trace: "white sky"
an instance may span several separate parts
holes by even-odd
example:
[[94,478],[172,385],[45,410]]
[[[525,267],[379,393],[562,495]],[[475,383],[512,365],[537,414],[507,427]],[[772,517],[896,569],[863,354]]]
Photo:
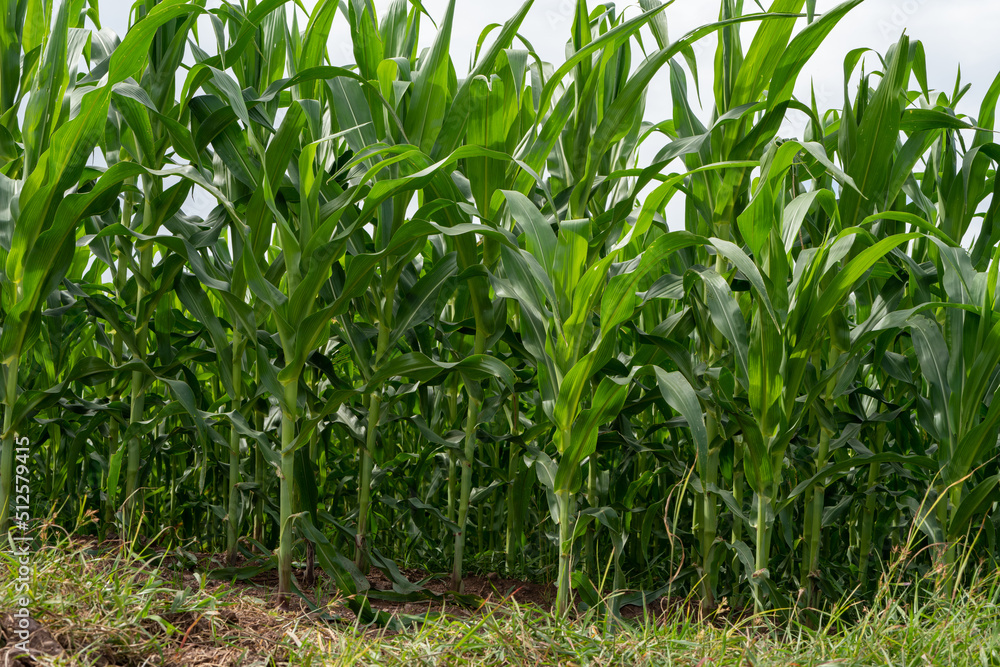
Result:
[[[1000,21],[1000,0],[866,0],[839,23],[800,75],[795,94],[808,101],[810,83],[814,85],[819,108],[843,108],[843,58],[851,49],[868,46],[883,54],[905,29],[911,40],[920,40],[925,47],[930,87],[951,94],[960,65],[963,82],[973,84],[958,111],[977,117],[982,98],[1000,69],[1000,38],[996,37]],[[457,0],[451,54],[460,75],[466,71],[482,29],[490,23],[502,23],[520,8],[521,0]],[[535,0],[521,31],[545,61],[562,63],[576,5],[575,0]],[[717,19],[717,0],[678,0],[665,10],[672,41],[692,29]],[[660,121],[670,117],[668,68],[664,69],[651,86],[646,106],[648,120]],[[350,36],[346,18],[338,12],[331,35],[329,52],[337,65],[349,64],[353,59],[349,50]],[[716,39],[714,35],[702,39],[703,48],[696,48],[704,102],[711,102],[711,78]],[[122,35],[127,27],[129,0],[101,0],[100,7],[104,26]],[[442,17],[448,0],[422,0],[424,6],[437,21]],[[631,17],[639,12],[637,1],[615,3]],[[425,23],[420,40],[426,45],[433,37],[433,27]],[[840,2],[819,0],[817,10],[820,14]],[[744,26],[744,49],[749,45],[754,26]],[[801,128],[789,127],[781,131],[783,136],[797,136]],[[375,0],[377,11],[384,12],[390,1]],[[754,8],[754,0],[745,0],[746,12]],[[211,39],[212,31],[206,24],[203,38]],[[305,6],[312,8],[316,0],[305,0]],[[641,58],[639,53],[632,59],[634,68]],[[647,50],[656,43],[646,38]],[[209,6],[218,6],[218,0],[209,0]],[[591,10],[600,3],[590,0]]]

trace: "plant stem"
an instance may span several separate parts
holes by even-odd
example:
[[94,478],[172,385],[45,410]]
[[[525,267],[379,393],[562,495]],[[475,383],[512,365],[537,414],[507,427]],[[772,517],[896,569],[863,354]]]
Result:
[[4,421],[2,448],[0,455],[0,531],[6,534],[13,495],[13,472],[14,452],[16,441],[13,425],[14,407],[17,396],[17,379],[19,367],[19,354],[7,364]]
[[[240,502],[240,493],[238,487],[240,480],[240,437],[234,426],[230,432],[229,473],[229,484],[227,552],[228,561],[230,565],[235,564],[238,542],[238,513]],[[231,405],[231,409],[234,413],[240,410],[242,378],[242,347],[240,330],[234,328],[232,336],[232,381],[234,389]]]
[[[102,533],[107,525],[113,524],[116,507],[117,489],[108,488],[106,490],[106,499],[104,514],[104,520],[101,526]],[[120,425],[118,420],[113,418],[110,424],[110,435],[108,445],[108,459],[109,465],[117,453],[120,445]],[[112,365],[117,366],[122,364],[123,340],[120,332],[116,330],[113,334],[112,341]],[[116,287],[116,294],[121,294],[125,275],[125,263],[124,254],[119,254],[118,267],[115,277]],[[116,393],[110,396],[110,401],[116,401],[121,397]],[[130,201],[127,196],[126,203]]]
[[[597,563],[595,536],[596,531],[595,522],[592,521],[587,527],[584,546],[585,552],[584,560],[587,570],[587,574],[596,586],[599,582],[599,573]],[[588,464],[587,491],[587,501],[590,508],[597,508],[599,501],[597,487],[597,477],[598,469],[597,452],[595,451],[590,456]]]
[[[733,487],[732,491],[736,505],[742,512],[744,497],[743,445],[741,436],[737,435],[734,439]],[[732,540],[734,544],[743,540],[743,522],[739,517],[733,516]],[[732,562],[734,586],[734,590],[740,580],[741,561],[735,555]]]
[[[447,520],[454,523],[456,519],[457,474],[456,455],[453,449],[449,449],[448,454],[447,509]],[[449,407],[450,427],[454,428],[458,421],[457,395],[458,393],[458,377],[456,376],[455,383],[451,390],[449,397]]]
[[[138,481],[141,456],[141,438],[135,434],[128,442],[125,508],[123,514],[126,535],[131,533],[136,510],[139,505],[138,490]],[[140,251],[140,276],[137,280],[136,305],[137,324],[136,343],[136,361],[145,362],[147,347],[146,337],[149,319],[141,315],[142,302],[146,295],[143,282],[151,279],[152,255],[153,251],[150,245]],[[145,376],[139,371],[133,371],[132,376],[130,420],[130,426],[138,423],[143,419],[145,399]],[[152,215],[151,201],[147,195],[145,206],[144,219],[151,219]]]
[[[768,566],[769,550],[769,532],[766,522],[767,511],[769,500],[766,496],[758,493],[758,499],[756,534],[756,547],[755,570],[752,579],[758,579],[764,576],[768,576],[766,571]],[[753,586],[755,601],[755,614],[764,610],[761,581],[756,581]]]
[[289,518],[293,512],[292,501],[294,490],[294,452],[288,451],[294,442],[297,417],[297,394],[298,384],[296,379],[285,385],[282,409],[282,439],[280,487],[279,493],[280,501],[280,513],[278,564],[279,575],[278,594],[278,604],[286,604],[290,597],[292,573],[292,531]]
[[[366,443],[362,451],[359,487],[359,506],[356,539],[355,564],[363,573],[367,571],[366,560],[369,521],[368,517],[371,500],[371,482],[374,463],[373,452],[377,446],[377,439],[381,407],[381,394],[376,390],[369,397]],[[391,333],[388,322],[383,317],[379,324],[379,330],[375,361],[372,368],[374,374],[389,346],[389,337]]]
[[568,609],[572,588],[571,576],[572,568],[572,528],[570,524],[570,494],[568,490],[562,489],[556,491],[556,495],[560,521],[559,542],[559,560],[557,580],[557,593],[555,611],[557,617],[561,617]]
[[[825,495],[825,488],[820,479],[814,487],[809,519],[810,523],[806,579],[803,583],[806,590],[806,598],[810,603],[814,602],[815,592],[815,585],[814,580],[818,576],[819,556]],[[825,428],[821,427],[820,439],[816,462],[817,471],[826,464],[832,432]]]
[[708,487],[717,483],[718,459],[718,453],[712,446],[718,431],[718,420],[715,410],[709,410],[706,422],[707,437],[710,444],[709,457],[707,464],[707,479],[701,480],[703,487],[702,499],[700,540],[702,563],[702,597],[701,601],[703,612],[715,608],[714,587],[714,580],[712,562],[712,553],[717,531],[717,510],[714,496]]
[[[467,528],[467,523],[472,481],[472,464],[475,458],[476,444],[476,432],[478,421],[480,401],[473,396],[473,392],[467,389],[468,409],[465,431],[463,459],[461,462],[462,468],[460,494],[457,522],[458,529],[455,534],[455,540],[453,566],[451,581],[452,589],[461,592],[463,568],[463,559]],[[485,336],[481,330],[477,329],[475,338],[474,353],[478,355],[483,353],[485,349]]]
[[374,461],[371,453],[377,445],[377,431],[382,398],[378,394],[374,394],[369,397],[368,414],[368,423],[365,448],[362,450],[361,473],[359,484],[359,504],[356,540],[355,563],[358,568],[365,572],[367,542],[368,538],[368,517],[371,500],[371,483]]
[[[516,482],[519,466],[520,446],[513,438],[510,443],[508,466],[508,478],[506,528],[505,551],[505,563],[508,576],[513,572],[514,562],[517,546],[520,541],[520,523],[517,515]],[[515,439],[520,436],[519,415],[519,402],[518,395],[514,393],[511,399],[512,403],[511,407],[512,435]]]
[[[874,490],[877,483],[880,470],[880,464],[870,464],[869,469],[868,481],[866,489],[867,494],[863,514],[861,535],[859,545],[859,581],[868,589],[867,570],[870,562],[871,540],[873,528],[875,505],[876,500]],[[878,453],[883,450],[886,429],[886,425],[883,421],[876,428],[873,450]]]
[[859,581],[867,588],[867,570],[870,562],[871,542],[873,527],[875,500],[874,488],[877,482],[880,468],[880,464],[870,464],[869,471],[867,489],[859,548]]
[[[264,538],[264,514],[263,510],[264,500],[264,473],[265,463],[259,446],[254,446],[254,481],[256,485],[256,497],[255,502],[252,534],[255,539],[263,544]],[[254,406],[254,427],[258,432],[262,431],[265,417],[263,410],[259,409],[259,403]],[[255,364],[255,384],[260,385],[260,368],[262,361],[258,358]]]

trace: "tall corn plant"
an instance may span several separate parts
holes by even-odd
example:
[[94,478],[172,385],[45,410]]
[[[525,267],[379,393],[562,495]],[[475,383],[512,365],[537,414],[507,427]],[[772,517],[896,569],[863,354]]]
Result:
[[[385,178],[398,178],[407,159],[429,176],[434,169],[452,170],[461,157],[468,156],[467,164],[489,161],[488,157],[473,157],[500,148],[483,130],[495,111],[485,107],[480,80],[494,71],[531,5],[530,1],[502,27],[493,44],[480,57],[469,77],[452,89],[448,82],[451,65],[449,49],[455,2],[450,3],[432,46],[418,60],[415,53],[420,14],[416,7],[407,16],[404,3],[394,2],[380,25],[371,2],[352,4],[350,19],[359,73],[388,103],[369,92],[361,94],[355,82],[337,83],[334,89],[338,118],[342,125],[362,120],[365,127],[347,137],[358,156],[367,153],[373,144],[413,145],[396,160],[386,162]],[[416,220],[437,219],[452,230],[446,233],[454,246],[456,262],[449,271],[447,257],[406,294],[398,288],[402,271],[421,250],[420,241],[436,231],[433,227],[407,219],[406,208],[416,188],[400,189],[374,213],[373,256],[380,262],[372,287],[370,312],[379,327],[373,358],[353,343],[363,374],[368,381],[387,363],[396,341],[423,318],[441,286],[456,271],[472,273],[481,262],[474,234],[467,215],[456,207],[464,198],[443,174],[416,180],[425,191],[425,206],[416,211]],[[468,512],[480,390],[467,384],[468,406],[454,548],[452,584],[457,590],[461,583],[466,520]],[[371,481],[382,401],[377,392],[368,398],[367,442],[362,450],[356,564],[363,565],[370,503]],[[473,357],[485,355],[493,320],[485,276],[469,278],[470,305],[476,328]],[[473,175],[472,180],[492,193],[499,185]],[[477,187],[475,193],[487,220],[490,202],[482,198]],[[399,59],[409,62],[410,72],[399,69]],[[461,148],[462,137],[467,136],[468,147]],[[442,209],[443,202],[452,202],[453,208]]]
[[[5,369],[5,420],[3,452],[0,458],[0,524],[6,525],[11,492],[14,433],[14,408],[18,395],[18,364],[24,352],[32,347],[39,333],[38,311],[51,290],[62,278],[72,257],[76,231],[82,219],[108,208],[124,182],[142,172],[127,165],[110,169],[97,179],[84,168],[103,131],[114,87],[141,72],[159,27],[190,12],[178,2],[167,1],[155,8],[106,59],[107,78],[90,82],[71,76],[85,41],[76,29],[81,16],[70,18],[68,5],[62,2],[47,21],[42,6],[33,2],[28,32],[19,31],[16,23],[4,23],[5,44],[19,44],[23,53],[39,52],[36,69],[26,71],[17,87],[8,77],[4,82],[8,102],[3,114],[15,117],[25,95],[29,96],[20,136],[24,148],[19,157],[19,168],[8,172],[7,200],[9,249],[5,248],[5,269],[3,287],[4,329],[0,341]],[[75,93],[81,100],[75,115],[70,115],[75,108],[62,102]],[[93,185],[87,192],[67,193],[73,188],[79,189],[81,179]],[[16,21],[17,12],[4,12],[5,21]]]

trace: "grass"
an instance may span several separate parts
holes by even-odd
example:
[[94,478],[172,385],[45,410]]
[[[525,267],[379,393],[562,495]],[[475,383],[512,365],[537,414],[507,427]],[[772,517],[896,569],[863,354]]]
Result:
[[[508,596],[489,596],[475,611],[449,608],[402,632],[361,626],[336,598],[326,601],[326,621],[306,609],[277,610],[268,600],[272,587],[251,582],[235,584],[208,579],[203,572],[180,569],[168,558],[143,559],[131,554],[127,544],[100,544],[66,536],[55,540],[50,536],[31,558],[34,572],[32,617],[66,649],[62,655],[38,657],[40,665],[631,665],[815,665],[1000,665],[1000,583],[995,576],[979,578],[950,601],[935,593],[935,579],[908,586],[883,582],[869,606],[847,602],[830,605],[817,622],[795,613],[789,622],[776,615],[718,615],[704,620],[681,601],[655,604],[656,609],[627,608],[632,619],[610,624],[584,612],[564,622],[537,604],[524,604]],[[16,600],[12,585],[0,591],[1,609],[14,609]],[[4,553],[5,567],[14,568],[10,554]]]

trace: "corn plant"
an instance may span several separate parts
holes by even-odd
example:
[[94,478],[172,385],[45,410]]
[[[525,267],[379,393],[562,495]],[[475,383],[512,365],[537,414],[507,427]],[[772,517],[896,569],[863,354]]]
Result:
[[[826,599],[864,598],[901,552],[904,577],[936,567],[946,592],[961,590],[970,558],[996,563],[1000,364],[997,144],[993,141],[1000,75],[988,85],[976,117],[964,113],[966,85],[937,91],[917,35],[904,35],[884,53],[846,53],[844,102],[831,109],[795,96],[804,66],[861,0],[849,0],[820,13],[809,0],[775,0],[756,10],[723,0],[716,21],[671,40],[671,2],[641,0],[638,10],[575,2],[563,62],[545,63],[520,31],[538,9],[526,1],[504,23],[484,28],[473,54],[455,53],[456,2],[433,22],[420,3],[323,0],[308,9],[280,1],[218,7],[168,0],[135,4],[125,36],[101,28],[100,6],[10,0],[0,19],[0,253],[3,432],[0,453],[0,523],[24,522],[23,473],[38,470],[41,491],[66,526],[91,513],[101,537],[168,540],[180,560],[189,551],[222,551],[227,564],[211,575],[229,579],[278,569],[277,601],[337,587],[362,621],[402,627],[367,598],[426,600],[439,597],[402,574],[403,565],[444,573],[459,601],[467,572],[486,570],[556,582],[556,613],[582,607],[615,615],[623,605],[691,591],[707,612],[719,603],[800,610],[817,623]],[[670,83],[670,106],[649,103],[658,74]],[[393,592],[371,591],[370,567],[392,581]],[[351,33],[350,49],[329,44],[338,21]],[[710,82],[694,54],[716,47]],[[792,118],[805,119],[797,136],[778,136]],[[982,230],[967,248],[961,244],[977,220]]]

